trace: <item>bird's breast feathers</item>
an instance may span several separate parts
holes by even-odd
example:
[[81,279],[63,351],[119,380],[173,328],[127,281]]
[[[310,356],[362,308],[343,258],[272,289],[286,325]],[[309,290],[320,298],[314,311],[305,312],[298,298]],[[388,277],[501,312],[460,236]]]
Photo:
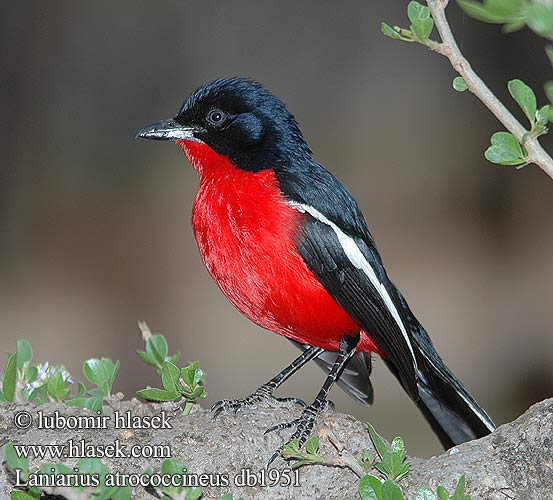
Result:
[[200,176],[200,182],[192,213],[192,225],[201,256],[209,272],[231,303],[256,324],[290,338],[328,349],[337,349],[340,337],[347,333],[356,333],[360,329],[326,291],[306,265],[297,250],[296,243],[304,215],[283,197],[273,171],[269,169],[254,172],[238,169],[227,159],[201,143],[187,142],[181,145]]

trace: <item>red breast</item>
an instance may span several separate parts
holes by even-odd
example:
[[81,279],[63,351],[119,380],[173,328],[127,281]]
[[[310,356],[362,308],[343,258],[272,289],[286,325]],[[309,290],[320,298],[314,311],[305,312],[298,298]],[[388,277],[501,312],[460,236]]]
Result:
[[[295,239],[304,215],[290,206],[282,196],[273,170],[267,169],[256,172],[242,170],[234,166],[228,159],[202,143],[189,141],[177,141],[199,174],[200,182],[192,212],[192,225],[201,256],[209,272],[230,302],[249,319],[260,326],[292,339],[331,350],[337,350],[339,340],[343,335],[360,332],[360,328],[330,296],[307,267],[295,247]],[[378,351],[365,333],[358,348],[364,351]]]

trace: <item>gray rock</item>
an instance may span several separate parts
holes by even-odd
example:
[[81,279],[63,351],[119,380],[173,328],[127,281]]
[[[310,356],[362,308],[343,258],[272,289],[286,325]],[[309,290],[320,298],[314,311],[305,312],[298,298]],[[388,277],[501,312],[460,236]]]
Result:
[[[168,445],[173,458],[181,460],[192,474],[207,474],[203,480],[213,483],[204,487],[204,499],[214,499],[231,490],[236,500],[241,496],[246,500],[292,499],[315,500],[359,499],[357,491],[358,477],[349,469],[324,466],[308,466],[298,470],[298,486],[270,485],[271,479],[266,475],[266,486],[260,485],[262,471],[271,455],[289,437],[289,431],[279,431],[264,435],[265,429],[272,425],[295,418],[302,410],[261,408],[242,411],[237,416],[223,415],[214,421],[208,411],[195,406],[190,415],[184,416],[171,404],[145,404],[136,400],[122,401],[121,396],[113,398],[106,414],[113,416],[114,411],[140,416],[155,415],[163,410],[170,417],[171,429],[115,429],[112,418],[108,429],[49,430],[36,428],[37,411],[50,414],[57,410],[64,416],[76,416],[88,413],[81,409],[52,404],[40,405],[0,404],[0,443],[11,441],[21,444],[65,444],[70,438],[76,442],[82,439],[89,445],[108,445],[117,439],[125,446],[139,446]],[[411,499],[419,486],[425,484],[434,488],[440,483],[451,491],[460,475],[465,474],[467,483],[466,490],[474,500],[553,500],[553,398],[535,405],[514,422],[502,426],[490,436],[458,446],[440,456],[425,460],[411,458],[413,472],[403,483],[407,499]],[[364,424],[347,415],[327,411],[320,420],[317,430],[321,435],[321,454],[336,457],[339,453],[324,435],[329,429],[348,453],[358,457],[364,449],[372,450],[372,445]],[[150,468],[158,472],[162,458],[104,458],[103,462],[114,472],[118,471],[122,474],[139,474]],[[12,421],[17,411],[29,411],[35,418],[35,425],[28,429],[17,429]],[[0,498],[9,498],[11,476],[2,468],[0,475]],[[281,459],[275,464],[281,481],[297,477],[285,470],[287,466]],[[156,498],[141,487],[133,488],[133,498],[151,500]],[[258,484],[250,487],[237,485],[248,474],[252,477],[256,475]],[[43,460],[32,460],[32,468],[38,468],[42,463],[56,461],[49,458]],[[77,459],[67,459],[64,463],[73,467]],[[85,495],[71,498],[88,499]]]

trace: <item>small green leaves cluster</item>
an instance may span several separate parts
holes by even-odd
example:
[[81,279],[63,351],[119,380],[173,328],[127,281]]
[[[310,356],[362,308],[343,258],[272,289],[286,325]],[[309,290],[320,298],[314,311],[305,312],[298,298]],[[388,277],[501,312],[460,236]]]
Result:
[[32,364],[33,353],[30,343],[24,339],[19,339],[17,343],[16,352],[9,354],[4,372],[0,376],[2,383],[0,394],[0,402],[29,401],[42,403],[48,400],[61,401],[68,397],[70,391],[65,387],[72,382],[71,376],[63,366],[52,366],[47,363],[43,364]]
[[[78,462],[76,468],[79,474],[96,475],[99,479],[99,485],[94,489],[90,495],[90,500],[130,500],[131,496],[131,491],[129,487],[106,486],[106,476],[109,472],[108,467],[97,458],[81,458]],[[13,445],[10,441],[5,447],[5,459],[7,468],[12,471],[16,469],[21,470],[21,478],[26,481],[30,474],[29,459],[22,457],[18,457]],[[37,472],[44,474],[62,474],[64,475],[75,474],[75,470],[70,468],[63,464],[57,463],[45,463]],[[26,491],[18,490],[13,491],[10,496],[11,500],[36,500],[41,498],[41,489],[37,487],[29,487]],[[75,485],[69,488],[78,492],[84,492],[84,487]]]
[[410,23],[409,29],[405,29],[397,26],[392,27],[386,23],[381,23],[381,30],[383,34],[393,39],[409,42],[418,42],[429,46],[433,43],[428,39],[434,27],[434,23],[430,13],[430,9],[416,1],[412,1],[408,4],[407,13]]
[[[161,486],[155,489],[158,496],[162,500],[184,499],[187,500],[198,500],[202,495],[202,487],[194,488],[186,486]],[[186,473],[186,468],[183,463],[175,459],[165,459],[161,465],[161,475],[181,475]],[[151,475],[153,470],[149,469],[145,472]]]
[[526,140],[530,137],[538,137],[548,132],[547,124],[549,120],[553,118],[551,113],[553,109],[553,105],[547,105],[537,108],[537,99],[532,89],[519,79],[510,80],[507,86],[512,97],[522,110],[530,124],[530,130],[524,134],[521,145],[513,135],[507,132],[498,132],[492,135],[490,147],[486,150],[484,155],[490,162],[502,165],[510,165],[520,167],[525,166],[528,162],[527,153],[524,147]]
[[17,341],[17,348],[16,352],[8,354],[7,362],[4,372],[0,376],[2,383],[0,390],[0,402],[9,402],[31,400],[35,398],[37,394],[36,388],[45,382],[42,378],[37,385],[35,383],[39,377],[39,366],[31,364],[32,358],[32,348],[27,340],[22,339]]
[[[388,448],[384,440],[376,431],[372,425],[368,423],[368,431],[379,458],[373,457],[365,451],[363,458],[364,467],[368,471],[373,468],[379,472],[383,478],[367,473],[360,478],[358,489],[361,500],[403,500],[404,496],[402,488],[398,483],[409,474],[410,463],[406,461],[406,452],[403,441],[400,437],[394,438]],[[465,479],[463,475],[459,480],[454,494],[451,498],[445,487],[439,486],[435,494],[429,487],[423,486],[416,491],[415,500],[470,500],[470,496],[464,494]]]
[[379,435],[371,424],[367,424],[369,434],[380,459],[381,460],[374,459],[373,465],[387,480],[398,481],[406,477],[409,473],[410,463],[406,461],[406,452],[404,443],[401,437],[395,437],[388,448],[383,438]]
[[456,0],[463,11],[470,16],[478,20],[490,23],[503,24],[503,31],[507,33],[519,30],[526,25],[537,34],[546,38],[553,39],[553,10],[552,6],[542,2],[523,0],[484,0],[483,2],[472,0]]
[[17,343],[17,350],[9,355],[4,373],[0,375],[2,382],[2,388],[0,392],[0,402],[28,401],[40,404],[50,401],[61,402],[74,406],[84,407],[94,411],[103,411],[103,401],[110,396],[113,383],[119,367],[119,362],[113,363],[110,359],[104,358],[87,360],[83,366],[83,372],[86,379],[96,387],[87,390],[82,382],[76,383],[76,393],[71,395],[71,386],[74,382],[70,373],[61,365],[37,364],[32,364],[33,352],[30,343],[24,339],[19,339]]
[[375,468],[385,478],[382,480],[376,476],[368,473],[361,477],[359,484],[359,494],[362,500],[399,500],[403,499],[403,492],[398,482],[409,474],[410,463],[406,461],[406,452],[402,438],[396,436],[388,448],[383,438],[379,435],[371,424],[368,424],[368,432],[379,457],[375,457],[365,453],[363,459],[365,470]]
[[183,413],[188,414],[196,400],[207,396],[204,387],[204,373],[199,366],[199,362],[195,361],[180,369],[175,364],[179,357],[178,353],[172,356],[168,356],[168,345],[164,336],[159,334],[145,336],[145,351],[137,351],[138,356],[155,369],[160,376],[163,388],[147,388],[137,391],[137,395],[151,401],[184,401]]
[[[486,0],[482,2],[473,0],[456,0],[459,5],[465,13],[478,20],[490,23],[504,24],[503,31],[507,33],[520,29],[526,25],[537,34],[553,41],[553,5],[545,2],[522,0]],[[510,80],[509,85],[509,92],[523,110],[531,125],[529,132],[525,135],[522,141],[522,147],[529,136],[538,137],[548,132],[546,124],[553,121],[553,81],[545,82],[544,89],[550,104],[537,108],[535,93],[520,80]],[[508,138],[494,134],[491,141],[492,144],[485,155],[489,161],[503,165],[523,166],[527,164],[525,150]],[[553,45],[544,47],[549,60],[553,66]]]
[[291,468],[296,469],[304,465],[322,464],[327,462],[326,458],[319,455],[319,438],[315,435],[311,435],[305,444],[305,451],[300,449],[298,440],[296,438],[283,446],[281,454],[284,459],[292,461]]
[[461,476],[458,481],[455,488],[454,492],[450,497],[448,490],[442,486],[438,486],[435,493],[431,488],[425,486],[418,489],[415,496],[415,500],[471,500],[470,496],[464,493],[465,481],[465,477]]
[[87,380],[97,387],[87,390],[81,382],[78,383],[78,394],[67,401],[67,405],[83,407],[95,412],[103,412],[103,401],[110,397],[113,383],[119,368],[119,361],[113,362],[107,358],[91,359],[86,361],[83,366],[83,372]]

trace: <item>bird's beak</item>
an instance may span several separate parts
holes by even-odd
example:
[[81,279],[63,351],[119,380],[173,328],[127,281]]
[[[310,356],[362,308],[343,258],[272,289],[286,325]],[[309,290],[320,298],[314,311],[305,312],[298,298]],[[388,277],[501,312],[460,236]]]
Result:
[[136,133],[135,138],[143,138],[153,140],[185,140],[200,141],[194,136],[194,132],[200,132],[198,128],[183,126],[172,119],[160,121],[141,129]]

